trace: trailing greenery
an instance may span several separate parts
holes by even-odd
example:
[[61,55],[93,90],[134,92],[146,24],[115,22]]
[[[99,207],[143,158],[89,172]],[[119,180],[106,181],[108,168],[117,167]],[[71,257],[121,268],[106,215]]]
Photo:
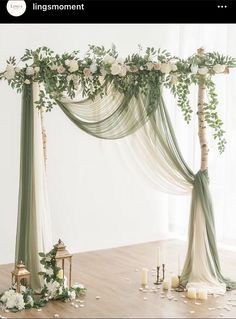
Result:
[[119,58],[115,45],[107,51],[104,47],[90,45],[85,57],[81,58],[78,50],[71,53],[56,54],[50,49],[46,47],[41,47],[35,50],[26,49],[25,53],[20,59],[18,64],[15,57],[10,57],[7,62],[6,70],[0,74],[0,79],[7,80],[9,85],[18,92],[22,92],[22,87],[36,81],[43,84],[40,91],[39,99],[36,103],[38,108],[43,108],[49,112],[56,105],[56,101],[66,96],[73,99],[79,87],[82,89],[82,95],[93,99],[99,94],[103,96],[107,94],[108,85],[113,84],[116,90],[124,94],[128,93],[136,96],[140,93],[145,94],[151,89],[151,101],[155,100],[157,91],[162,87],[169,88],[177,100],[177,104],[181,109],[185,121],[189,123],[192,117],[193,109],[189,101],[190,85],[197,85],[204,80],[209,99],[205,106],[205,118],[207,123],[213,130],[213,135],[217,142],[220,153],[224,151],[226,142],[224,136],[223,123],[220,119],[217,112],[218,101],[213,76],[218,73],[228,73],[230,68],[236,67],[236,59],[229,56],[224,56],[216,52],[205,53],[201,48],[197,53],[186,59],[181,59],[172,55],[165,50],[150,48],[143,50],[139,45],[139,52],[131,55],[124,59]]
[[66,283],[66,279],[61,268],[57,265],[55,257],[56,253],[55,247],[48,253],[38,253],[41,258],[40,263],[43,265],[44,271],[38,274],[44,279],[44,286],[39,295],[37,294],[31,289],[21,285],[20,292],[16,292],[16,283],[11,288],[0,295],[0,309],[9,310],[13,312],[17,312],[23,310],[23,309],[38,308],[44,307],[50,300],[59,300],[65,302],[76,299],[76,297],[83,296],[86,294],[86,288],[81,284],[76,283],[72,287],[68,288]]

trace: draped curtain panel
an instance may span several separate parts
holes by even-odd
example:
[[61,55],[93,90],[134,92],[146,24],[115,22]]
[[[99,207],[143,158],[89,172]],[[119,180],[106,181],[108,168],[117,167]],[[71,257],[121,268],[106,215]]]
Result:
[[[147,95],[140,94],[136,96],[128,95],[124,96],[118,92],[111,86],[104,98],[98,97],[93,101],[87,99],[70,101],[66,98],[56,102],[69,119],[78,127],[87,133],[95,137],[105,139],[119,139],[136,132],[140,134],[134,145],[133,151],[152,177],[152,181],[163,191],[173,194],[187,194],[192,192],[192,200],[189,227],[189,245],[181,279],[182,286],[206,286],[209,292],[223,294],[226,289],[236,288],[235,283],[223,277],[221,273],[215,237],[215,229],[212,202],[208,185],[207,171],[200,171],[195,175],[185,162],[180,151],[168,113],[162,97],[162,93],[158,83],[155,89],[150,87]],[[34,288],[39,288],[40,284],[37,273],[40,268],[37,255],[38,251],[45,251],[51,245],[50,222],[46,219],[49,215],[45,178],[45,172],[43,163],[42,130],[39,119],[39,113],[33,103],[37,96],[37,82],[33,87],[25,85],[23,95],[22,114],[21,169],[18,222],[17,232],[16,261],[24,260],[32,274]]]
[[43,284],[40,280],[38,273],[41,269],[38,252],[42,251],[46,252],[50,250],[52,245],[52,239],[50,213],[48,202],[46,180],[43,151],[42,130],[39,110],[34,105],[34,101],[38,100],[38,83],[31,85],[25,85],[23,89],[22,102],[21,136],[20,171],[19,193],[18,206],[18,213],[17,226],[15,263],[23,261],[31,273],[31,285],[34,290],[40,290]]

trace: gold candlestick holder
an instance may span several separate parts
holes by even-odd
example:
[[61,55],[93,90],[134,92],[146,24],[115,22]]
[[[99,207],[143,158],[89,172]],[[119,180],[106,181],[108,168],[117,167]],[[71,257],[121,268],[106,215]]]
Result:
[[156,282],[154,282],[155,285],[159,285],[163,282],[160,280],[160,266],[157,266],[157,278]]

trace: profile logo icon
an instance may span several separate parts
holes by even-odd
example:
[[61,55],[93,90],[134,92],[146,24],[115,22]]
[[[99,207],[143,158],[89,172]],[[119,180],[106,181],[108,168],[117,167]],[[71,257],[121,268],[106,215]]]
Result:
[[15,17],[19,17],[19,16],[23,15],[26,10],[26,2],[23,0],[9,0],[6,7],[9,14]]

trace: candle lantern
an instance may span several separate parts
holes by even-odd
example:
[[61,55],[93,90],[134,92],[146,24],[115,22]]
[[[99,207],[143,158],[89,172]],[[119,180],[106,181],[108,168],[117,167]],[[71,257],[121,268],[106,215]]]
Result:
[[26,268],[23,262],[21,261],[17,266],[16,264],[15,270],[12,271],[12,285],[15,285],[16,283],[16,290],[19,294],[21,285],[22,285],[28,288],[30,287],[30,273]]
[[72,268],[72,254],[70,254],[66,248],[65,244],[59,239],[57,244],[54,245],[55,251],[56,251],[55,258],[58,266],[62,268],[63,276],[62,278],[64,279],[65,275],[65,261],[68,261],[69,263],[69,269],[68,273],[69,281],[69,288],[71,288],[71,284]]

